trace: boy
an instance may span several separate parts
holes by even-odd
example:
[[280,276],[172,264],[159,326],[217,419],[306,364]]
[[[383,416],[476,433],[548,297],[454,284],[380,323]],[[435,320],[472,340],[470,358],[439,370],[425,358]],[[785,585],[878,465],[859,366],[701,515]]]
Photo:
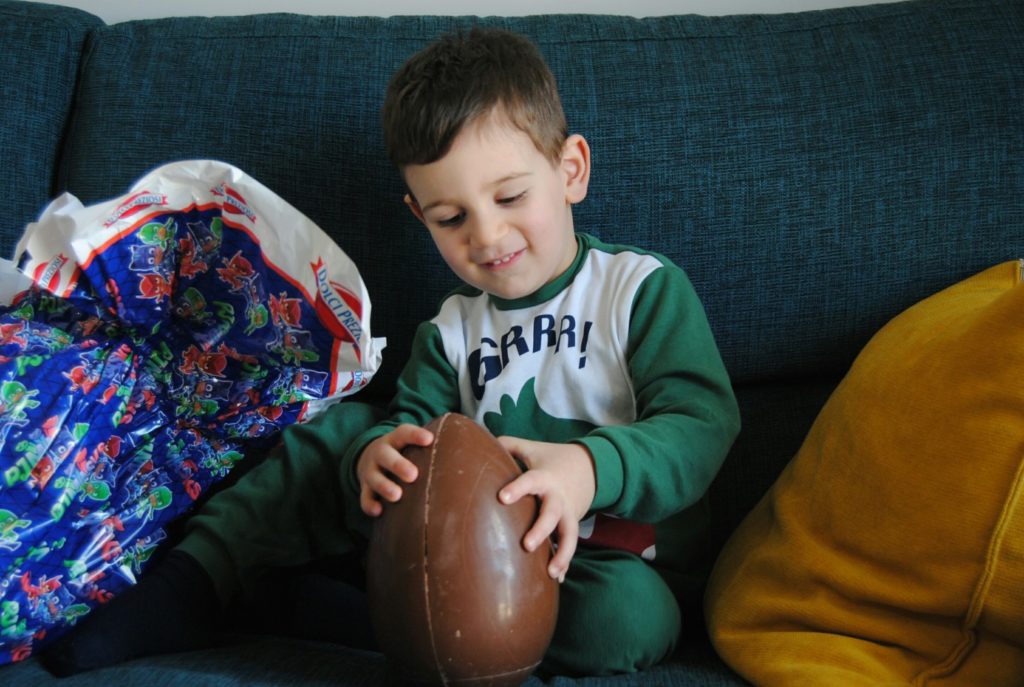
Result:
[[[146,653],[186,648],[179,631],[147,641],[137,615],[164,606],[177,615],[161,625],[198,626],[213,597],[226,601],[256,568],[352,550],[359,539],[343,528],[324,528],[323,512],[364,533],[386,504],[401,499],[402,487],[417,478],[416,469],[399,451],[408,444],[428,445],[433,437],[422,426],[445,411],[459,411],[483,423],[528,470],[498,493],[505,504],[535,495],[541,502],[539,517],[522,541],[532,551],[552,535],[558,543],[548,573],[562,582],[558,623],[542,667],[546,672],[584,675],[636,671],[654,664],[673,651],[682,625],[677,595],[698,565],[705,518],[704,494],[739,429],[738,409],[702,307],[684,272],[663,257],[630,248],[607,245],[574,229],[572,206],[586,197],[590,170],[590,148],[582,135],[569,135],[553,77],[536,48],[525,38],[501,31],[475,30],[467,35],[446,36],[411,58],[391,80],[383,109],[386,148],[409,188],[405,203],[430,233],[443,258],[466,285],[447,296],[435,318],[420,325],[387,419],[372,425],[374,411],[352,403],[340,404],[324,422],[285,431],[283,451],[214,499],[190,522],[190,534],[164,564],[123,595],[128,611],[117,612],[118,600],[51,652],[51,664],[68,672],[96,666],[96,649],[130,639],[131,647],[103,656],[98,665]],[[275,520],[253,524],[241,513],[274,510]],[[284,504],[272,500],[283,479],[291,486]],[[340,486],[329,477],[335,455],[340,455]],[[302,495],[303,484],[320,493]]]

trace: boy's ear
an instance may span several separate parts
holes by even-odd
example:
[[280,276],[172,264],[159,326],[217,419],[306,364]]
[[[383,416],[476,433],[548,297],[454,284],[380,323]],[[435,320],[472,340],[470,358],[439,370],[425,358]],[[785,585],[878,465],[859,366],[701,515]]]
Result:
[[578,203],[586,197],[589,181],[591,165],[590,150],[587,141],[580,134],[573,134],[567,138],[563,145],[561,161],[561,168],[566,178],[566,200],[571,204]]
[[425,224],[424,216],[420,207],[415,199],[412,195],[407,193],[404,197],[404,201],[414,215],[420,222]]

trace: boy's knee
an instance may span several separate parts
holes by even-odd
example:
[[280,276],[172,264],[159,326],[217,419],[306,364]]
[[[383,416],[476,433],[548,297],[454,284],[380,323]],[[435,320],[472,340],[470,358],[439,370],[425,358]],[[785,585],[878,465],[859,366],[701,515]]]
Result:
[[575,560],[561,589],[558,621],[553,640],[542,665],[545,671],[559,674],[598,675],[640,671],[658,663],[675,649],[681,626],[681,616],[678,604],[668,587],[656,571],[637,557],[630,554],[603,551],[587,553]]
[[283,432],[284,443],[294,443],[293,451],[300,454],[316,453],[325,459],[338,458],[358,436],[384,418],[384,411],[373,405],[355,401],[344,401],[330,406],[309,423],[292,425]]

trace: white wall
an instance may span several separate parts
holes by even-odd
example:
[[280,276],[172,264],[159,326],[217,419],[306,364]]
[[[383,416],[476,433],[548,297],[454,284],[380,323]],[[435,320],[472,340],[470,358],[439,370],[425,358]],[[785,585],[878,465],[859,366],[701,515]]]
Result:
[[481,0],[377,0],[373,2],[358,2],[351,0],[174,0],[162,2],[140,2],[136,0],[44,0],[51,3],[81,8],[98,16],[108,23],[161,16],[226,15],[272,12],[294,12],[306,14],[366,15],[379,16],[410,14],[473,15],[520,15],[576,12],[649,16],[692,13],[710,15],[789,12],[883,2],[887,0],[518,0],[514,2],[497,4]]

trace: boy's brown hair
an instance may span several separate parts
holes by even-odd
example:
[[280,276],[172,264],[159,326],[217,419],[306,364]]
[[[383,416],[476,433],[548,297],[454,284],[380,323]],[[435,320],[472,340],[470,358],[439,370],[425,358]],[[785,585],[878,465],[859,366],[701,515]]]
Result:
[[560,158],[562,147],[568,135],[567,125],[554,77],[535,45],[523,36],[502,30],[474,28],[470,32],[445,35],[413,56],[395,73],[389,84],[383,108],[383,130],[389,158],[400,169],[411,164],[430,164],[444,156],[461,129],[479,116],[498,110],[516,127],[528,135],[540,152],[554,162]]

